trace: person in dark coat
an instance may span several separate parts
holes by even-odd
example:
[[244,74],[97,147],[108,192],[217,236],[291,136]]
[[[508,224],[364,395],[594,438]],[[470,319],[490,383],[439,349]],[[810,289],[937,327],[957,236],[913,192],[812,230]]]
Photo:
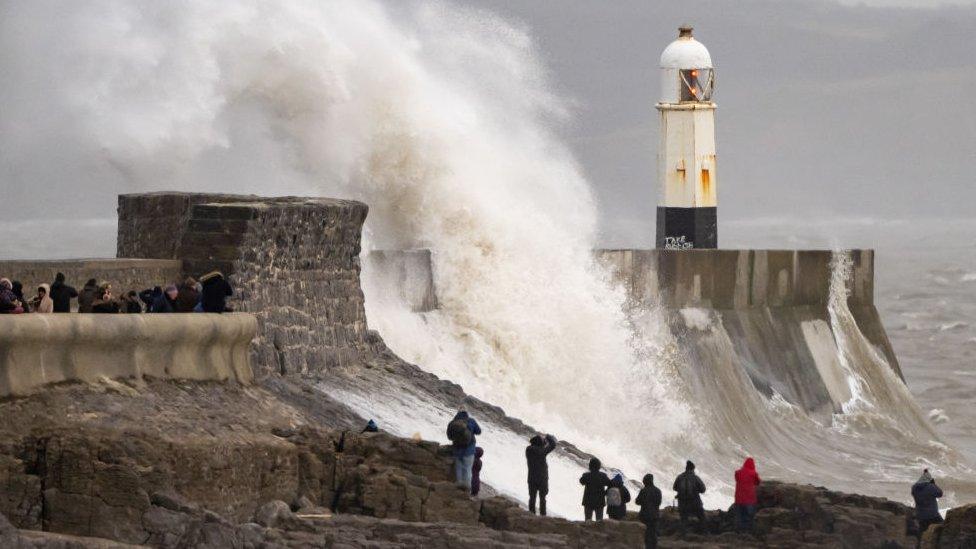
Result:
[[0,314],[19,314],[24,312],[24,303],[12,292],[12,282],[6,278],[0,278]]
[[585,520],[589,521],[593,519],[594,513],[597,521],[602,521],[605,504],[606,490],[610,485],[610,480],[608,476],[600,470],[602,466],[600,460],[594,457],[589,461],[589,471],[583,474],[580,479],[580,484],[584,486],[584,492],[582,502],[584,508]]
[[926,468],[916,483],[912,486],[911,491],[912,496],[915,502],[915,511],[919,529],[919,540],[928,527],[934,524],[942,523],[943,519],[939,511],[937,499],[943,497],[943,491],[937,486],[935,481]]
[[140,302],[140,299],[134,290],[131,290],[122,296],[123,312],[130,314],[138,314],[143,312],[142,306]]
[[178,295],[178,289],[173,285],[169,285],[154,301],[151,310],[152,313],[173,313],[176,309],[176,299]]
[[455,471],[457,484],[469,490],[471,489],[472,477],[472,469],[477,446],[476,436],[481,434],[481,428],[475,420],[469,416],[468,412],[462,409],[455,416],[448,425],[447,436],[452,442],[455,465]]
[[659,512],[662,501],[662,493],[654,484],[654,476],[651,474],[646,474],[643,478],[644,487],[639,491],[634,503],[640,507],[639,516],[640,521],[645,525],[645,549],[656,549],[657,545],[657,524],[659,516]]
[[231,310],[226,305],[226,298],[233,295],[233,291],[230,285],[219,271],[214,271],[201,277],[202,289],[201,305],[204,312],[217,313],[230,312]]
[[704,513],[703,504],[700,495],[706,491],[704,483],[695,473],[695,465],[690,460],[686,462],[686,468],[685,472],[679,475],[674,482],[673,489],[677,495],[680,519],[683,525],[687,523],[689,517],[697,517],[700,523],[704,522]]
[[192,277],[188,277],[183,284],[179,286],[176,301],[175,312],[186,313],[193,312],[200,299],[200,295],[196,288],[197,282]]
[[736,509],[737,521],[736,528],[741,531],[751,531],[758,504],[756,490],[761,480],[756,470],[753,458],[749,457],[744,462],[742,468],[736,471],[734,476],[736,484],[734,501]]
[[484,452],[482,447],[476,447],[475,453],[475,457],[472,466],[471,496],[477,496],[480,492],[480,475],[483,465],[482,456],[483,458]]
[[618,473],[613,478],[607,491],[607,514],[610,519],[619,520],[624,520],[626,517],[626,504],[631,501],[631,494],[624,484],[622,475]]
[[539,434],[533,437],[525,451],[528,471],[529,511],[536,514],[536,500],[538,495],[539,505],[539,514],[546,517],[546,499],[548,492],[548,472],[547,457],[556,447],[557,441],[551,434],[547,434],[544,439]]
[[78,313],[92,313],[92,306],[97,296],[98,288],[97,281],[93,278],[88,280],[81,291],[78,296]]
[[145,306],[145,311],[150,313],[153,312],[153,305],[157,299],[161,296],[163,292],[161,286],[156,286],[151,289],[146,289],[138,294],[139,298]]
[[11,284],[11,290],[17,299],[21,303],[24,313],[30,312],[33,310],[30,306],[32,301],[25,299],[23,292],[23,285],[20,281],[14,280]]
[[58,272],[51,286],[50,296],[53,302],[53,312],[58,313],[68,313],[71,309],[71,299],[79,297],[79,295],[75,288],[65,284],[65,274]]

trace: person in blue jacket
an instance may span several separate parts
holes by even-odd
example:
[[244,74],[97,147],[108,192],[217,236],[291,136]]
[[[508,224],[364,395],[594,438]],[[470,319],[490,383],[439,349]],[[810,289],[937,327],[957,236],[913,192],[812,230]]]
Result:
[[916,517],[919,527],[919,537],[920,539],[929,526],[944,522],[939,511],[937,499],[943,497],[943,491],[936,484],[934,479],[926,468],[916,483],[912,486],[911,493],[914,499],[916,508]]
[[455,461],[456,483],[470,491],[472,482],[472,470],[477,444],[475,436],[481,434],[481,429],[478,423],[462,408],[447,426],[447,437],[451,440]]

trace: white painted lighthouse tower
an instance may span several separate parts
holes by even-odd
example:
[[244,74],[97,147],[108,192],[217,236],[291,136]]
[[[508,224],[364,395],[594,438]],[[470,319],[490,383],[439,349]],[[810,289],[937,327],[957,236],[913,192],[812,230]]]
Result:
[[659,201],[657,211],[656,247],[661,248],[717,248],[717,186],[714,129],[714,114],[716,106],[711,100],[714,86],[714,71],[709,51],[692,36],[692,27],[680,27],[678,38],[667,46],[660,58],[662,85],[661,98],[656,107],[660,114],[660,142],[658,156]]

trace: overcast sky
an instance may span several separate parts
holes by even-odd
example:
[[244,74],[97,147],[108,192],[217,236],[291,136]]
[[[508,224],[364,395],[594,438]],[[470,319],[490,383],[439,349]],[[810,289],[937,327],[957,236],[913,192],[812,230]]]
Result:
[[[658,58],[681,24],[692,23],[696,35],[710,50],[717,69],[717,138],[720,223],[755,223],[757,219],[827,224],[836,219],[972,218],[976,197],[976,108],[972,99],[976,85],[976,60],[973,43],[976,26],[976,1],[873,0],[838,3],[816,0],[690,0],[680,1],[620,0],[452,0],[457,3],[491,10],[527,29],[548,69],[555,92],[572,100],[573,114],[559,130],[576,154],[600,201],[602,245],[650,246],[656,201],[655,161],[659,121],[654,106],[659,89]],[[38,59],[63,46],[50,39],[30,53],[0,46],[0,128],[13,119],[43,141],[0,134],[0,230],[27,218],[44,227],[50,219],[69,218],[55,229],[66,237],[84,239],[87,231],[113,232],[115,197],[127,175],[119,165],[101,165],[105,178],[84,163],[62,161],[69,144],[83,139],[70,133],[72,112],[34,112],[43,104],[36,99],[67,92],[49,86],[59,76],[34,69]],[[0,0],[0,42],[56,29],[57,19],[42,16],[27,20],[38,28],[3,25],[3,14],[19,5]],[[36,88],[9,75],[40,74]],[[398,0],[384,1],[394,11],[404,4]],[[61,68],[78,73],[85,66]]]
[[692,0],[677,2],[564,0],[560,2],[515,2],[508,0],[467,0],[518,20],[531,28],[560,92],[576,100],[576,121],[563,129],[600,197],[605,241],[632,244],[651,229],[656,195],[654,173],[659,120],[653,107],[659,87],[658,58],[682,22],[694,24],[696,37],[709,48],[717,70],[717,140],[720,221],[761,217],[817,219],[840,218],[972,217],[976,201],[976,106],[975,7],[945,6],[937,1],[875,0],[867,4],[930,6],[926,9],[879,8],[811,0]]

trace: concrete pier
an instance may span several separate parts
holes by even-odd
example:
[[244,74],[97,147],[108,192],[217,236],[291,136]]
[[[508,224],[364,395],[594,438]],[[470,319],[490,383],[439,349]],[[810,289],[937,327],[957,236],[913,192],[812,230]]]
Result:
[[48,384],[74,381],[92,383],[105,379],[138,379],[142,378],[252,382],[253,376],[249,361],[250,344],[258,329],[255,316],[244,314],[174,314],[133,315],[119,314],[46,314],[0,315],[0,397],[21,396],[33,393]]

